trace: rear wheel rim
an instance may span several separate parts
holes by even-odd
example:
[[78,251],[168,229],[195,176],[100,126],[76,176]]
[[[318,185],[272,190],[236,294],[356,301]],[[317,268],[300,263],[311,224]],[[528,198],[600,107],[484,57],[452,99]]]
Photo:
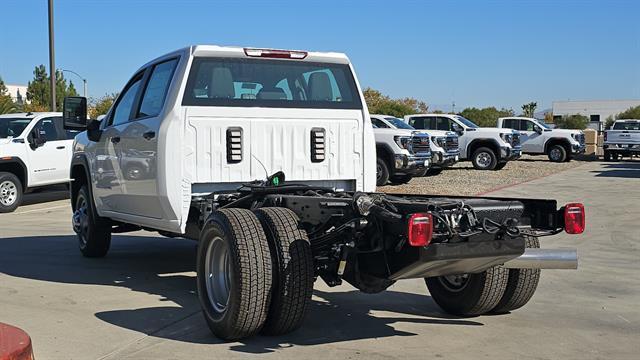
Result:
[[80,243],[80,247],[84,249],[87,244],[87,238],[89,231],[89,218],[87,208],[87,200],[82,196],[78,198],[78,203],[74,212],[72,216],[73,230],[77,233]]
[[13,205],[16,201],[18,197],[18,190],[16,185],[13,181],[6,180],[0,184],[0,204],[5,206],[9,206]]
[[439,281],[444,288],[451,292],[459,292],[465,289],[469,281],[469,274],[463,274],[459,275],[449,275],[437,277]]
[[205,284],[209,301],[214,311],[218,313],[222,313],[226,310],[228,303],[230,291],[231,264],[228,247],[225,241],[217,235],[208,246],[205,261]]
[[561,152],[559,148],[555,147],[550,151],[550,156],[552,160],[556,161],[560,160],[561,156]]
[[483,168],[485,168],[489,167],[492,161],[492,159],[491,155],[487,152],[479,152],[476,157],[476,161],[479,166]]
[[382,167],[378,162],[377,167],[377,171],[376,176],[377,174],[377,180],[380,180],[382,176]]

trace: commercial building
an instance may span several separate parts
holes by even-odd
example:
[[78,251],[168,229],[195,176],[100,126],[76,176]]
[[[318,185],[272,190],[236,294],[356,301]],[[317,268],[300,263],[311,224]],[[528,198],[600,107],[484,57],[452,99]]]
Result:
[[588,117],[590,121],[588,127],[597,130],[603,130],[607,117],[611,116],[614,117],[618,114],[632,107],[640,106],[640,99],[636,100],[602,100],[580,101],[554,101],[552,107],[552,113],[555,119],[562,116],[580,114]]
[[7,89],[9,94],[14,102],[20,104],[29,102],[27,100],[27,86],[25,85],[17,85],[7,84],[5,85]]

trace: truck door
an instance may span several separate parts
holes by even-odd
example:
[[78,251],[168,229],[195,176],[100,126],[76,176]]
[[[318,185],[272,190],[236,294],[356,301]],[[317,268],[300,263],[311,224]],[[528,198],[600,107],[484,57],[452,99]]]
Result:
[[130,120],[136,100],[139,95],[143,78],[144,72],[140,72],[134,76],[126,86],[108,115],[103,121],[106,121],[100,141],[96,143],[95,156],[92,166],[92,170],[94,185],[94,194],[97,207],[99,211],[125,212],[127,208],[127,200],[123,193],[123,172],[121,167],[123,132]]
[[119,146],[119,159],[120,171],[119,178],[121,182],[123,195],[122,200],[118,204],[118,212],[153,218],[162,218],[162,208],[158,194],[157,174],[158,138],[161,120],[159,116],[162,111],[165,99],[178,59],[174,58],[150,66],[142,80],[141,90],[134,104],[129,121],[118,126],[121,139]]
[[47,141],[42,146],[35,148],[29,147],[27,151],[28,155],[28,161],[30,186],[34,186],[51,184],[63,182],[69,178],[69,167],[70,161],[68,145],[66,139],[66,135],[62,130],[60,126],[62,119],[61,117],[47,117],[39,120],[34,126],[28,136],[30,140],[36,132]]
[[528,153],[544,153],[544,131],[542,134],[538,134],[533,128],[537,125],[533,122],[528,120],[519,120],[520,124],[519,130],[521,134],[521,140],[523,152]]

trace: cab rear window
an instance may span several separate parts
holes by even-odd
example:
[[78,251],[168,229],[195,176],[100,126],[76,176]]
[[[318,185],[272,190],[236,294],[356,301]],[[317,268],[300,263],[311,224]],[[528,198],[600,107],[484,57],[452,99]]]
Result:
[[191,106],[225,106],[248,107],[307,108],[352,109],[361,109],[362,105],[357,90],[349,65],[283,60],[246,59],[227,58],[195,58],[191,68],[182,105]]
[[640,122],[632,122],[626,121],[628,122],[615,122],[613,128],[613,130],[640,130]]

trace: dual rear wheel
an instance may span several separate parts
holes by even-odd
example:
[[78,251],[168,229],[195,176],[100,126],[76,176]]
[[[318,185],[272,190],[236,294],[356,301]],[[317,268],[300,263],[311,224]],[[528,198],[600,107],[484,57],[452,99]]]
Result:
[[[452,314],[462,316],[475,316],[487,313],[505,313],[522,307],[531,299],[536,290],[540,274],[540,269],[507,269],[500,266],[495,266],[483,272],[475,274],[466,274],[434,277],[425,279],[429,291],[434,301],[445,311]],[[525,243],[528,248],[539,248],[539,243],[536,237],[525,235]]]

